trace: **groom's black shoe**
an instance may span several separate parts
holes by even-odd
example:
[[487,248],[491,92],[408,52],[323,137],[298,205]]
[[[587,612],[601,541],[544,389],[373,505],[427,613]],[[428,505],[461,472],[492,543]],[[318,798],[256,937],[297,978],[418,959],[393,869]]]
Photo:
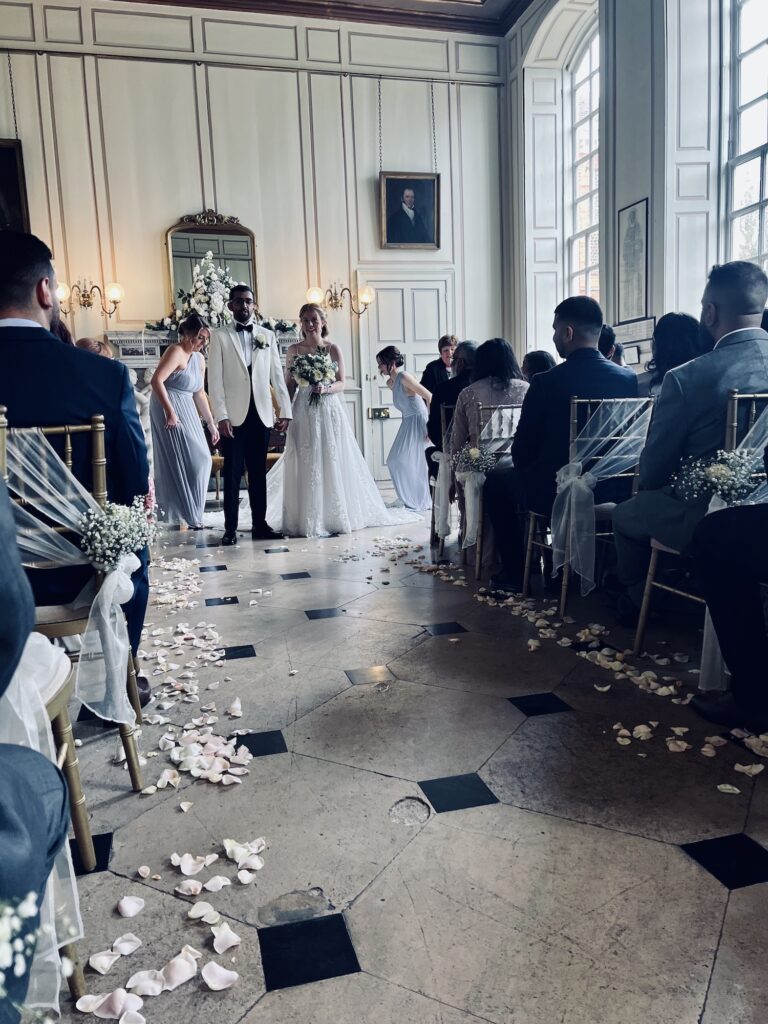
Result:
[[251,535],[253,540],[283,540],[283,534],[273,530],[265,524],[263,526],[253,529]]
[[768,729],[768,715],[765,711],[745,709],[737,704],[731,693],[716,692],[711,694],[701,693],[694,696],[690,702],[690,706],[702,717],[707,721],[730,728],[745,728],[760,735]]
[[237,544],[237,537],[236,533],[230,534],[226,532],[222,539],[221,544],[223,546],[231,546]]

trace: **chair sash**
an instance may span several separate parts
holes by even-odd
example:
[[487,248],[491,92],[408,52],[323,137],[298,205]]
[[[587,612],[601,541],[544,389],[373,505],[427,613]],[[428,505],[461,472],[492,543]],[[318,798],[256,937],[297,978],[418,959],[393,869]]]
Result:
[[461,483],[464,489],[465,525],[462,547],[467,548],[475,545],[477,539],[479,520],[480,499],[486,477],[484,473],[471,471],[467,472],[456,472],[456,480]]
[[573,571],[581,577],[581,593],[586,596],[595,586],[595,531],[594,488],[599,481],[630,472],[637,466],[649,426],[652,406],[649,400],[628,399],[612,402],[601,402],[571,445],[571,461],[560,469],[556,476],[557,491],[551,518],[553,561],[552,576],[568,561]]
[[[136,554],[123,556],[117,567],[106,574],[98,590],[91,582],[75,600],[75,606],[90,604],[90,611],[77,668],[75,695],[98,717],[118,723],[135,724],[136,716],[127,695],[126,682],[130,648],[124,614],[120,606],[133,596],[131,574],[141,566]],[[57,526],[80,537],[81,516],[90,509],[99,510],[99,506],[61,461],[40,430],[10,430],[8,436],[8,486],[10,491]],[[25,562],[42,561],[60,568],[90,563],[82,551],[46,522],[33,515],[22,506],[14,504],[17,529],[17,542]]]
[[435,506],[435,529],[437,536],[441,539],[448,537],[451,531],[450,510],[451,459],[447,453],[437,450],[432,453],[432,459],[438,466],[438,471],[433,499]]

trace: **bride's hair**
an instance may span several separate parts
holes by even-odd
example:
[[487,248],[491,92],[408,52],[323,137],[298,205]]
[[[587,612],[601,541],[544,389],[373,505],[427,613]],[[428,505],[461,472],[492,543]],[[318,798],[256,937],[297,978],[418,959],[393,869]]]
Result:
[[[322,322],[321,337],[325,339],[328,335],[327,321],[325,311],[319,306],[313,303],[307,303],[302,306],[299,312],[299,322],[304,317],[305,313],[312,311],[317,312]],[[303,329],[301,329],[301,336],[304,337]]]
[[394,346],[390,345],[378,352],[376,358],[388,367],[393,364],[397,367],[402,367],[404,364],[404,358],[401,352]]

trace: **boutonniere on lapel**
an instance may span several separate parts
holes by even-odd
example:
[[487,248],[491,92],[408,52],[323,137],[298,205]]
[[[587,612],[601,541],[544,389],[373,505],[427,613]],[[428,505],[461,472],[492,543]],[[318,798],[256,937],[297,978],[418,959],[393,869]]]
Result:
[[265,349],[269,347],[269,339],[262,334],[254,331],[252,338],[252,346],[255,351]]

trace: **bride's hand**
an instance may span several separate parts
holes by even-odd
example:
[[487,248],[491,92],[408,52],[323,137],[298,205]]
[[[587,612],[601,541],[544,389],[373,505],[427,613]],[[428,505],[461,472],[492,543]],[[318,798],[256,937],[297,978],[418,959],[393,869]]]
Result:
[[326,393],[326,386],[321,384],[314,384],[311,390],[311,393],[320,395]]

